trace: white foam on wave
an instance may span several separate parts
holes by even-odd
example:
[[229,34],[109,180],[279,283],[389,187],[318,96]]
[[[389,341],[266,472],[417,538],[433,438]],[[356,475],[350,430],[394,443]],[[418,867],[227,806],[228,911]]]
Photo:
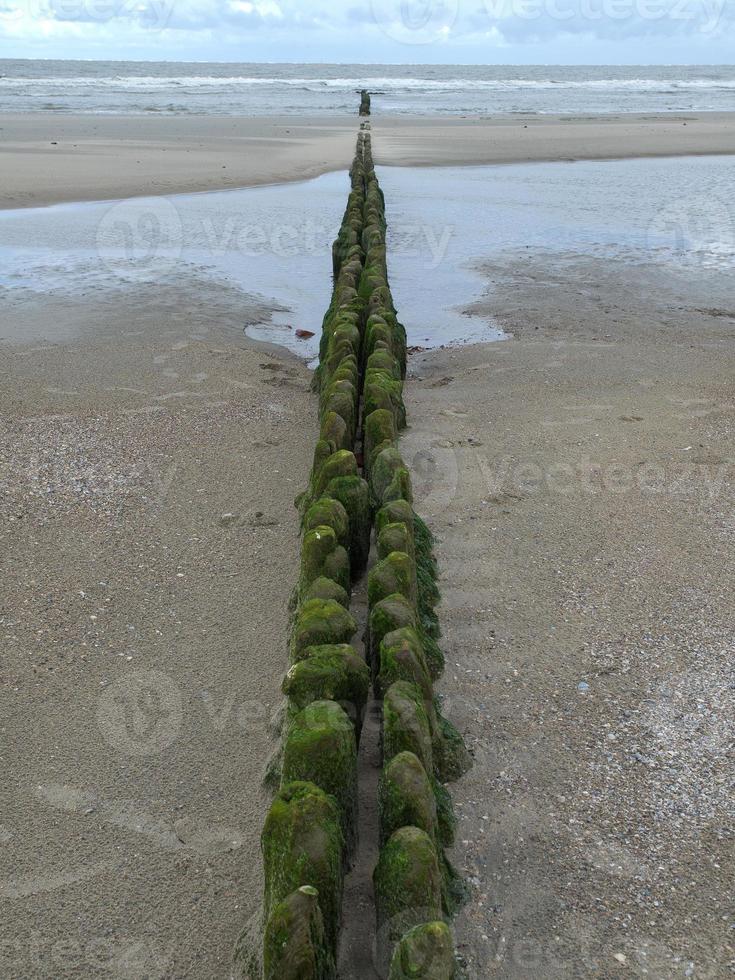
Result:
[[513,78],[503,79],[464,79],[460,78],[432,79],[401,77],[310,78],[288,78],[237,76],[136,76],[24,78],[20,77],[0,77],[0,88],[11,89],[41,88],[64,89],[95,89],[104,88],[134,90],[164,90],[172,88],[191,88],[279,86],[317,91],[328,89],[352,91],[364,87],[396,92],[405,91],[450,91],[559,90],[564,89],[591,90],[668,92],[674,90],[735,90],[735,80],[701,78],[680,80],[642,78],[622,79],[586,79],[582,80]]

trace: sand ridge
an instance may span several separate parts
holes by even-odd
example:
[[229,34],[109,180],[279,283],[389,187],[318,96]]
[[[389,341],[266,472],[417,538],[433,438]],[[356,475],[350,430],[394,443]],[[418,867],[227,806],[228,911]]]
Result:
[[[158,117],[33,114],[0,115],[0,208],[32,207],[67,201],[111,199],[212,190],[304,179],[350,166],[356,116],[209,117],[201,116]],[[455,118],[373,116],[377,165],[475,165],[516,162],[701,154],[735,153],[735,113],[670,114],[567,117],[522,115]]]

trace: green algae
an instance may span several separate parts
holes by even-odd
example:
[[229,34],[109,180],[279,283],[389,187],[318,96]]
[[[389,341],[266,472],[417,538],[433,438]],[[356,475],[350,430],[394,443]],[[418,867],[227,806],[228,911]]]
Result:
[[343,505],[338,500],[324,495],[314,502],[308,509],[304,518],[304,529],[309,530],[321,525],[329,526],[334,530],[339,544],[347,548],[349,544],[349,517]]
[[437,803],[431,779],[418,757],[410,752],[402,752],[392,758],[383,769],[379,786],[379,804],[381,844],[385,843],[394,832],[403,826],[415,826],[426,832],[436,843],[439,838]]
[[314,580],[305,592],[303,598],[304,603],[312,599],[331,600],[336,601],[346,609],[348,609],[350,604],[350,594],[344,588],[331,578],[320,576]]
[[353,576],[357,575],[367,564],[370,548],[371,524],[371,510],[368,484],[360,476],[353,475],[333,478],[326,488],[327,494],[340,502],[348,515],[349,525],[349,539],[348,548]]
[[454,846],[457,822],[451,795],[444,785],[434,777],[430,777],[436,804],[438,835],[438,840],[442,847],[450,848]]
[[264,905],[266,917],[271,914],[276,905],[301,886],[310,885],[317,889],[326,932],[330,948],[335,949],[341,907],[344,853],[344,840],[337,801],[312,782],[296,781],[284,784],[270,807],[261,836],[265,882]]
[[379,410],[389,411],[393,418],[396,429],[403,429],[406,425],[406,414],[402,396],[402,383],[389,378],[382,372],[376,372],[372,371],[366,379],[364,386],[364,411],[367,416]]
[[416,827],[406,825],[394,832],[383,847],[373,877],[375,892],[378,927],[383,930],[388,941],[398,941],[409,928],[425,922],[427,918],[438,919],[442,918],[442,878],[435,846],[428,833]]
[[395,681],[406,681],[415,685],[421,692],[424,701],[428,703],[433,697],[432,681],[429,673],[420,639],[416,631],[410,627],[404,627],[386,634],[381,643],[379,651],[379,671],[376,681],[376,692],[378,699]]
[[382,502],[385,493],[398,473],[406,469],[404,461],[397,447],[392,444],[388,444],[373,456],[370,474],[370,485],[374,500],[379,504]]
[[360,732],[369,690],[370,676],[366,663],[349,644],[310,647],[305,652],[306,658],[291,667],[283,681],[282,690],[289,700],[291,716],[313,702],[324,700],[337,702],[354,724],[357,738]]
[[369,572],[368,581],[368,599],[371,607],[387,597],[397,593],[401,594],[411,603],[415,603],[416,593],[415,566],[410,556],[402,552],[392,552],[385,558],[377,562]]
[[394,593],[376,603],[371,607],[368,626],[368,658],[376,673],[379,665],[379,655],[380,645],[385,635],[399,628],[411,626],[415,627],[417,622],[415,609],[409,600],[399,593]]
[[354,454],[348,450],[341,450],[333,453],[321,463],[318,469],[314,473],[312,480],[312,500],[322,496],[330,481],[339,477],[358,476],[358,467]]
[[407,468],[404,466],[395,471],[390,483],[383,492],[378,502],[379,506],[395,500],[404,500],[411,504],[413,496],[410,474]]
[[415,535],[414,526],[414,513],[409,503],[404,499],[396,499],[385,504],[377,511],[375,519],[376,533],[379,537],[386,525],[394,523],[404,523],[412,534]]
[[393,444],[396,439],[396,427],[392,412],[379,408],[364,419],[363,426],[364,456],[369,473],[370,472],[376,452],[383,443]]
[[451,932],[444,921],[435,921],[417,925],[402,937],[396,948],[391,962],[388,980],[456,980],[458,973]]
[[[436,640],[440,634],[438,619],[434,608],[440,600],[440,594],[436,583],[437,575],[437,568],[433,550],[434,541],[433,536],[425,523],[418,515],[414,514],[413,521],[417,583],[417,604],[424,633]],[[436,658],[436,670],[435,677],[439,675],[443,668],[443,661],[437,647],[434,653],[439,654]]]
[[349,851],[354,847],[356,830],[357,769],[356,737],[352,723],[340,705],[330,700],[321,700],[310,703],[292,719],[284,745],[282,778],[284,783],[299,780],[314,783],[337,800],[339,806],[344,837]]
[[385,559],[391,552],[398,551],[413,555],[413,538],[406,523],[395,523],[386,524],[377,537],[376,545],[379,559]]
[[390,352],[383,350],[376,350],[367,357],[366,370],[374,370],[384,372],[394,380],[398,381],[401,380],[400,365],[398,359]]
[[348,611],[335,600],[325,599],[308,599],[298,609],[292,633],[291,646],[291,655],[293,663],[303,658],[306,648],[319,645],[349,643],[357,630],[357,624]]
[[319,902],[317,889],[309,885],[305,885],[291,893],[282,901],[276,904],[266,924],[263,947],[263,980],[336,980],[336,971],[333,952],[329,947]]
[[353,439],[351,432],[347,423],[342,415],[334,411],[328,411],[323,415],[320,431],[320,438],[329,445],[332,452],[351,448]]
[[383,703],[383,756],[386,763],[401,752],[411,752],[419,758],[427,773],[434,773],[433,736],[425,702],[420,691],[413,683],[398,680],[385,691]]
[[350,568],[349,557],[345,548],[338,543],[337,536],[333,528],[326,525],[320,525],[307,531],[303,537],[301,553],[301,564],[298,595],[303,598],[309,587],[317,578],[324,577],[333,580],[346,591],[350,585]]
[[452,782],[457,780],[471,768],[472,760],[461,735],[453,724],[435,709],[435,714],[438,724],[434,739],[434,756],[437,773],[443,782]]
[[435,639],[427,631],[424,617],[419,617],[420,621],[419,628],[427,664],[433,680],[437,680],[443,673],[445,666],[445,658]]

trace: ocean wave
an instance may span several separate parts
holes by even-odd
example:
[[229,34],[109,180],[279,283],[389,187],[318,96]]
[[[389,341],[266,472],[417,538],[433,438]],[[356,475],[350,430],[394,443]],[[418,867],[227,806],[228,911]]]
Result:
[[40,78],[0,77],[0,90],[58,89],[111,89],[133,91],[148,91],[178,89],[199,89],[278,86],[312,92],[329,90],[380,89],[390,93],[410,92],[497,91],[520,90],[593,90],[659,92],[663,93],[688,90],[735,91],[735,80],[701,78],[680,80],[644,78],[620,79],[543,79],[521,78],[495,79],[427,79],[406,77],[304,78],[272,78],[244,76],[113,76],[105,77],[73,76]]

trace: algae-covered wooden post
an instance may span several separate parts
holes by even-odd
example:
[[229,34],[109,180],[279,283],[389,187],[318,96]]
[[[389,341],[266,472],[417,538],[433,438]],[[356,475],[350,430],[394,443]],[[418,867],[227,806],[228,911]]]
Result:
[[[430,530],[413,509],[410,472],[400,452],[399,436],[407,421],[403,397],[407,352],[406,333],[397,316],[388,279],[385,204],[373,164],[369,122],[362,122],[350,174],[350,191],[340,230],[332,246],[333,292],[323,323],[314,387],[319,395],[319,430],[308,487],[297,500],[302,522],[301,552],[289,639],[290,667],[281,687],[286,699],[278,764],[270,770],[281,781],[262,834],[265,888],[260,950],[246,957],[247,980],[335,980],[344,875],[357,840],[357,750],[370,689],[383,706],[383,770],[379,788],[380,852],[374,875],[379,952],[383,973],[393,979],[453,980],[456,966],[452,936],[445,922],[457,907],[457,877],[444,853],[454,839],[454,813],[445,783],[461,776],[471,763],[461,735],[442,715],[432,686],[445,665],[439,646],[437,571]],[[369,606],[364,657],[350,644],[359,627],[350,610],[352,585],[367,567],[374,538],[376,556],[366,582]],[[370,116],[370,94],[362,90],[359,115]]]

